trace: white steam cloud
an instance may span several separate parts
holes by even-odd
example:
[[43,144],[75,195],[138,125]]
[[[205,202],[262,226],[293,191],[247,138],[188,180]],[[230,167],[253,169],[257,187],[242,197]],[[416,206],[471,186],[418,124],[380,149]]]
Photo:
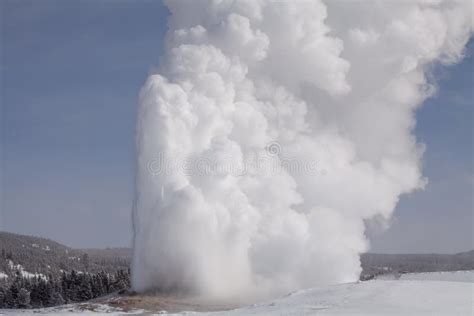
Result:
[[436,90],[427,77],[434,63],[451,64],[459,61],[472,30],[472,3],[468,1],[330,1],[211,0],[207,1],[166,1],[170,13],[165,51],[158,74],[150,75],[141,91],[137,127],[137,169],[134,223],[133,287],[137,290],[183,291],[214,298],[243,297],[247,295],[269,295],[298,288],[357,280],[360,272],[359,254],[369,249],[365,236],[365,221],[374,218],[389,219],[401,194],[422,188],[425,182],[419,169],[424,146],[417,143],[413,132],[416,108]]

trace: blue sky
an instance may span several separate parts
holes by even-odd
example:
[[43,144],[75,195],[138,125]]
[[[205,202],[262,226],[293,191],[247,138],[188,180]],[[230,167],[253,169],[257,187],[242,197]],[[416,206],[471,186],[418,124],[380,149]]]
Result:
[[[1,1],[1,115],[2,191],[0,229],[14,232],[44,236],[77,247],[127,246],[130,241],[130,212],[133,196],[134,130],[137,95],[150,69],[159,62],[162,40],[166,27],[166,10],[159,1],[113,1],[72,1],[45,0],[39,1]],[[425,190],[403,197],[397,208],[392,225],[386,232],[371,232],[373,250],[392,252],[454,252],[473,248],[473,94],[473,62],[474,46],[470,43],[466,59],[459,65],[433,70],[440,87],[436,96],[428,101],[418,112],[416,136],[428,146],[424,159],[424,172],[430,181]]]

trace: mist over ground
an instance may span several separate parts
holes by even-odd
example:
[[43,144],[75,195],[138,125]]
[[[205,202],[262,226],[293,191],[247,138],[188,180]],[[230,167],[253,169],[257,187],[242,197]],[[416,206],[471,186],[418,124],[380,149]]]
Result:
[[137,127],[137,169],[134,214],[134,254],[132,268],[132,283],[135,290],[181,291],[216,298],[268,296],[295,289],[357,280],[361,270],[359,255],[370,248],[364,230],[367,221],[388,222],[401,195],[423,188],[426,182],[421,173],[421,160],[424,148],[414,137],[415,110],[436,91],[436,81],[430,75],[434,64],[450,65],[460,61],[472,31],[470,3],[466,1],[353,2],[333,1],[270,2],[266,1],[180,2],[168,1],[167,5],[171,13],[165,47],[157,73],[151,74],[141,91]]

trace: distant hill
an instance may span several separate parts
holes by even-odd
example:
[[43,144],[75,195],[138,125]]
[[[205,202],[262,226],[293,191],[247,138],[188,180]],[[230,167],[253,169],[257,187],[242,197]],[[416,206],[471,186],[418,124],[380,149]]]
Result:
[[[49,239],[22,235],[4,232],[0,232],[0,279],[13,276],[18,273],[28,276],[41,275],[47,277],[48,275],[57,276],[64,271],[76,270],[82,272],[98,273],[102,271],[110,273],[128,269],[130,265],[132,252],[130,248],[82,249],[71,248]],[[474,270],[474,250],[455,254],[391,254],[369,253],[361,254],[361,262],[363,270],[362,276],[390,273],[447,271],[466,270]]]
[[119,258],[123,259],[130,260],[130,259],[132,255],[132,249],[130,248],[107,248],[103,249],[91,248],[86,248],[82,249],[76,249],[84,253],[88,253],[91,257],[105,259],[114,259]]
[[474,270],[474,250],[455,254],[389,254],[371,253],[361,254],[361,262],[363,269],[362,275],[373,275],[389,273],[424,272],[450,271],[467,270]]
[[46,277],[50,275],[54,276],[58,276],[64,271],[70,271],[73,269],[77,271],[84,272],[97,273],[102,271],[112,273],[122,269],[127,270],[130,265],[130,249],[126,248],[90,249],[74,249],[49,239],[16,234],[5,232],[0,232],[0,279],[5,279],[10,278],[19,273],[27,277],[39,276]]

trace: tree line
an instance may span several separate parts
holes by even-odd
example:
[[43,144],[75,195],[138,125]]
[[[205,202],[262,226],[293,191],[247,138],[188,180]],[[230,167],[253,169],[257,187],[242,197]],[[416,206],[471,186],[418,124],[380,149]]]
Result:
[[73,270],[69,273],[63,272],[59,278],[55,278],[51,275],[47,278],[42,276],[26,277],[19,273],[16,274],[15,279],[11,282],[0,282],[0,308],[37,308],[50,307],[65,304],[85,301],[115,292],[122,292],[126,290],[130,287],[130,270],[119,270],[112,274],[103,272],[93,274],[89,273],[81,273]]

